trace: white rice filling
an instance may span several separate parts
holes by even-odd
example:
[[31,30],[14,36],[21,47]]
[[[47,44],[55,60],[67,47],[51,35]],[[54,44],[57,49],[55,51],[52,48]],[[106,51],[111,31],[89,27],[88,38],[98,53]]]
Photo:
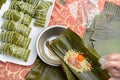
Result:
[[72,56],[78,56],[78,52],[72,51],[74,50],[69,50],[64,57],[64,60],[66,63],[67,64],[77,72],[81,72],[82,73],[87,71],[91,71],[91,65],[86,59],[82,60],[79,64],[79,67],[78,68],[72,65],[68,62],[68,58]]

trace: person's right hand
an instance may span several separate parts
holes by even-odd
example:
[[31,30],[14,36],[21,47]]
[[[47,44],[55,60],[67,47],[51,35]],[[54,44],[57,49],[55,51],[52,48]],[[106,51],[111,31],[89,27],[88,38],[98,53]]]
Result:
[[120,80],[120,54],[114,53],[111,54],[106,56],[105,59],[104,63],[101,65],[104,66],[105,70],[106,68],[110,74],[111,78],[108,80]]

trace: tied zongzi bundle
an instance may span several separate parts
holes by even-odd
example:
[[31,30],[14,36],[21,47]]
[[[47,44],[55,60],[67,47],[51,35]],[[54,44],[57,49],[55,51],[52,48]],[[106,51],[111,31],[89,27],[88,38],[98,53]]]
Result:
[[10,43],[15,44],[22,47],[27,48],[28,48],[29,44],[30,44],[31,38],[24,37],[24,36],[14,31],[3,31],[5,32],[1,32],[0,37],[0,39],[1,41]]
[[52,2],[50,1],[42,1],[38,6],[35,13],[35,17],[36,19],[34,23],[35,26],[39,26],[44,27],[45,26],[46,18],[47,14],[49,9],[52,4]]
[[29,36],[31,29],[32,28],[18,22],[16,22],[12,20],[8,20],[4,22],[1,27],[3,29],[5,29],[9,31],[14,31],[18,32],[23,35],[27,37]]
[[10,43],[2,43],[0,46],[0,53],[1,53],[12,56],[13,57],[20,59],[26,62],[28,59],[30,52],[30,50],[20,47]]
[[33,5],[37,6],[41,0],[23,0],[23,1]]
[[25,14],[29,14],[30,16],[34,17],[35,12],[36,10],[36,6],[35,6],[31,4],[19,1],[12,1],[10,8],[10,9],[14,9],[22,12]]
[[38,11],[37,9],[37,12],[35,16],[36,19],[34,23],[35,26],[40,26],[44,27],[46,20],[46,15],[48,11],[49,10],[40,10]]
[[20,6],[22,2],[20,1],[13,0],[10,5],[10,9],[20,10],[19,4]]
[[43,1],[38,5],[37,9],[41,9],[39,10],[45,9],[49,9],[49,8],[52,4],[52,2],[50,1]]
[[19,1],[23,2],[21,1],[26,2],[35,6],[37,6],[39,3],[40,2],[43,0],[11,0],[14,1]]
[[33,17],[28,16],[30,15],[24,14],[16,10],[10,9],[7,10],[7,12],[6,10],[2,16],[4,18],[9,20],[13,20],[21,23],[26,25],[30,25],[32,18]]

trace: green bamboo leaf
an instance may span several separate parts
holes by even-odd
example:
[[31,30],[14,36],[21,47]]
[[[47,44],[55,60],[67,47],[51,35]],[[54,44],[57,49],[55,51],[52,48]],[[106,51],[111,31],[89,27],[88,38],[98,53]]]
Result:
[[68,80],[78,80],[78,79],[69,69],[66,64],[62,61],[61,60],[61,64],[63,68],[65,73],[66,73],[67,79]]
[[95,17],[92,24],[90,28],[86,30],[86,33],[84,39],[86,39],[88,42],[89,40],[89,42],[99,54],[101,56],[102,56],[113,53],[113,52],[120,53],[120,47],[119,49],[120,42],[119,38],[120,39],[119,35],[120,33],[119,29],[120,31],[120,19],[119,15],[120,17],[119,10],[120,6],[117,5],[113,3],[109,2],[106,1],[105,3],[103,12],[96,16]]
[[101,68],[99,62],[98,64],[98,60],[100,57],[96,51],[94,50],[92,46],[91,46],[81,38],[75,33],[72,30],[68,29],[66,31],[62,33],[59,37],[52,41],[52,43],[50,45],[51,47],[59,58],[63,61],[65,55],[67,51],[71,49],[74,50],[78,51],[79,53],[79,51],[85,53],[83,54],[85,58],[87,58],[90,62],[92,66],[92,67],[91,71],[83,72],[84,73],[78,72],[77,72],[67,64],[67,65],[69,68],[77,77],[78,78],[81,80],[105,80],[109,79],[109,75],[108,75],[107,71],[103,71]]
[[26,76],[26,80],[67,80],[67,79],[64,72],[63,73],[62,67],[55,67],[48,65],[41,61],[42,60],[37,59],[36,63],[35,64],[28,75]]

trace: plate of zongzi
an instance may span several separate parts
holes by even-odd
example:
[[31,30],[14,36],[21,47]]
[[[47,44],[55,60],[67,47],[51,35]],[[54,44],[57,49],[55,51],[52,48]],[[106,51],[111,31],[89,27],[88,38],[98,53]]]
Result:
[[100,57],[98,53],[96,52],[92,46],[91,46],[79,36],[74,32],[70,29],[69,28],[67,29],[60,35],[50,43],[50,46],[54,53],[58,56],[61,61],[65,63],[65,64],[68,68],[68,70],[72,72],[79,80],[108,80],[109,78],[108,72],[106,70],[102,70],[99,62],[98,61]]
[[17,64],[28,66],[32,64],[33,64],[37,57],[36,49],[35,45],[38,35],[43,29],[43,28],[48,26],[48,25],[54,4],[55,0],[29,0],[7,0],[5,4],[1,7],[0,14],[0,61],[7,62],[11,62]]

